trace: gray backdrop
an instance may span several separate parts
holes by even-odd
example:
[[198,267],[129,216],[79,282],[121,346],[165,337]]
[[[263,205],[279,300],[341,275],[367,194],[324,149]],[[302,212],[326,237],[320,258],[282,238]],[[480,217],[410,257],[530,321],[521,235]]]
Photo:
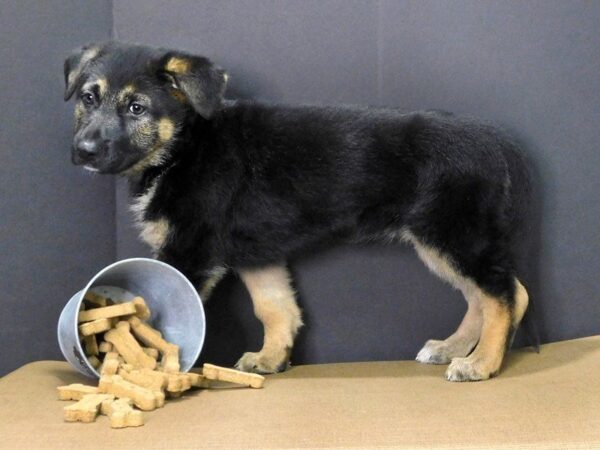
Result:
[[95,272],[115,259],[116,254],[114,184],[110,178],[90,177],[70,164],[71,118],[73,110],[62,101],[64,88],[62,65],[65,55],[86,41],[110,37],[112,25],[111,3],[107,1],[86,4],[77,0],[11,1],[0,0],[0,375],[29,361],[39,359],[62,359],[56,338],[56,326],[62,306],[76,292],[81,289]]
[[[543,218],[536,224],[539,234],[526,277],[537,309],[535,314],[543,342],[600,333],[598,291],[600,266],[597,225],[600,209],[597,200],[600,154],[595,146],[600,134],[600,2],[577,1],[311,1],[204,1],[114,0],[112,6],[114,38],[182,49],[208,55],[231,73],[228,97],[250,97],[281,102],[346,103],[400,106],[406,110],[438,108],[489,118],[515,131],[527,145],[540,179],[540,191],[532,207]],[[427,338],[443,338],[456,327],[465,308],[459,295],[427,272],[409,247],[339,247],[291,262],[307,324],[301,333],[293,362],[312,362],[412,358]],[[245,351],[260,348],[261,326],[253,317],[249,298],[240,282],[231,276],[219,287],[207,308],[208,334],[203,359],[230,365]],[[89,269],[112,255],[106,246],[99,250],[81,239],[99,235],[100,224],[72,198],[61,201],[60,213],[50,212],[45,221],[78,229],[71,233],[62,231],[70,244],[87,250],[85,262],[80,262],[81,253],[63,251],[62,264],[49,274],[46,261],[54,250],[46,240],[41,251],[33,243],[23,242],[19,248],[25,257],[37,255],[45,275],[33,277],[29,267],[19,276],[32,288],[45,292],[48,280],[66,278],[76,286],[93,272]],[[117,258],[148,254],[129,223],[124,184],[116,183],[116,236],[107,246],[116,246]],[[82,42],[101,37],[103,28],[86,20],[71,27],[58,13],[54,25]],[[104,191],[104,179],[86,177],[76,197],[94,196],[87,208],[113,207]],[[52,41],[37,68],[56,70],[63,40]],[[36,110],[59,108],[60,126],[67,131],[65,107],[45,90]],[[40,313],[14,305],[3,320],[23,330],[23,318]],[[61,177],[82,177],[67,164],[64,149],[55,148],[61,162],[53,160]],[[17,349],[31,359],[55,355],[55,342],[49,342],[43,352],[33,354],[30,346]],[[19,114],[3,110],[2,118],[29,128],[32,119],[23,120],[24,106]],[[33,163],[21,157],[9,167],[26,167],[30,175]],[[68,207],[86,216],[74,221],[61,212]],[[14,86],[3,67],[1,87]],[[63,298],[51,298],[54,312],[62,306]],[[1,51],[16,52],[22,44],[18,42]],[[1,151],[15,152],[14,143],[7,147],[3,142]],[[98,2],[93,7],[104,12],[106,3]],[[19,190],[15,198],[22,201],[27,195]],[[22,286],[14,290],[24,302]],[[33,5],[18,7],[24,12]]]

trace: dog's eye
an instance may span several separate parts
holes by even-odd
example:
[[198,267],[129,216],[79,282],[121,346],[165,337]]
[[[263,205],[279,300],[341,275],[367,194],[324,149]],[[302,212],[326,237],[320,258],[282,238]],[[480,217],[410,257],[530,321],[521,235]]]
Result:
[[145,107],[135,102],[130,104],[129,109],[130,112],[135,115],[140,115],[144,113],[145,111]]
[[87,93],[83,93],[80,98],[84,105],[89,106],[90,106],[94,105],[95,101],[94,95],[88,92]]

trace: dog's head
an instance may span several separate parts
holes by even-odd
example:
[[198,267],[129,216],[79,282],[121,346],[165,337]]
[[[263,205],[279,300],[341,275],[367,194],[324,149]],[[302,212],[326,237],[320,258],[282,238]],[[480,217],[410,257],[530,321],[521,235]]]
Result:
[[227,78],[224,71],[216,67],[206,58],[179,52],[114,42],[87,46],[68,57],[64,65],[66,89],[65,101],[75,95],[77,102],[75,108],[75,129],[72,152],[73,164],[83,165],[86,169],[106,173],[135,173],[160,163],[187,119],[193,115],[198,115],[208,120],[220,106]]

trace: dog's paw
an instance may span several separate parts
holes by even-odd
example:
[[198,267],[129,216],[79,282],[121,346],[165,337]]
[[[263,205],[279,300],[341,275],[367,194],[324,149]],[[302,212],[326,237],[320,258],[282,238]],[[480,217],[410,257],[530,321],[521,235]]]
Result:
[[470,357],[463,358],[458,356],[457,358],[453,358],[449,366],[446,371],[445,376],[448,381],[460,382],[467,381],[476,381],[485,380],[493,376],[493,373],[487,368],[485,363],[481,359]]
[[448,364],[452,359],[452,349],[448,346],[446,342],[438,340],[428,340],[421,350],[418,353],[416,357],[416,361],[428,364]]
[[263,374],[267,374],[281,372],[287,369],[289,364],[287,356],[286,354],[283,358],[277,355],[271,355],[261,352],[246,352],[239,360],[236,364],[235,368],[242,371]]
[[428,340],[426,343],[416,356],[416,360],[419,362],[429,364],[449,364],[453,358],[460,357],[465,357],[469,354],[473,347],[473,344],[465,341],[453,342],[437,340]]

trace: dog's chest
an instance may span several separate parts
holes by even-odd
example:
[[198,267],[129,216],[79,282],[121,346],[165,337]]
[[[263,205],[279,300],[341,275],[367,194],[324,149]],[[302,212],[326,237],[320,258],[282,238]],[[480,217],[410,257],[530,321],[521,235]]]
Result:
[[155,195],[157,186],[158,179],[145,193],[134,198],[131,207],[134,217],[136,226],[140,229],[140,238],[150,246],[154,254],[157,254],[165,244],[168,238],[170,230],[170,226],[169,222],[166,218],[162,217],[156,220],[145,220],[145,213],[148,206],[152,201]]

